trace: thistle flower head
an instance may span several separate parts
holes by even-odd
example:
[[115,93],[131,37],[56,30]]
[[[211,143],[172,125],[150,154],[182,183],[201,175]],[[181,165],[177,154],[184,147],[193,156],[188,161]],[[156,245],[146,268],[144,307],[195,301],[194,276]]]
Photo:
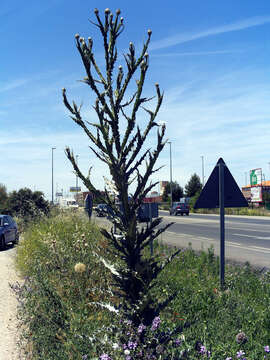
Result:
[[74,267],[75,272],[80,273],[86,272],[85,271],[86,269],[86,265],[82,263],[77,263]]
[[149,28],[148,31],[147,31],[149,36],[151,36],[152,32],[151,28],[150,30]]
[[116,12],[117,15],[120,15],[121,11],[120,9],[117,9]]
[[108,8],[105,9],[105,14],[109,14],[110,13],[110,9]]
[[76,40],[77,38],[78,40],[80,36],[77,32],[75,35]]

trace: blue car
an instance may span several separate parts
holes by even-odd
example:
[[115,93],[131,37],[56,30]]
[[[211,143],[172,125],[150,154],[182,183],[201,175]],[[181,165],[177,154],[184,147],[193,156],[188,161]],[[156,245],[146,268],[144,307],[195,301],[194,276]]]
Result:
[[7,244],[10,243],[16,244],[19,240],[19,235],[18,228],[16,223],[11,216],[7,215],[0,215],[0,247],[2,250],[5,249]]

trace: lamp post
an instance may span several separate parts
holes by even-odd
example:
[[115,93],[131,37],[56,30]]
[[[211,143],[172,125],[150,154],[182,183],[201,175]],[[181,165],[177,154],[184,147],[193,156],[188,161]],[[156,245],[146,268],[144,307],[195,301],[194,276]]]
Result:
[[54,203],[54,168],[53,164],[54,166],[53,159],[53,151],[57,148],[53,147],[51,148],[52,154],[52,162],[51,160],[52,164],[52,202],[51,200],[53,206]]
[[204,187],[204,156],[201,156],[202,162],[202,187]]
[[171,141],[168,142],[168,143],[170,146],[170,206],[172,209],[172,201],[173,203],[172,198],[172,163],[171,148]]
[[[76,200],[78,204],[78,176],[76,172]],[[78,165],[78,159],[79,155],[76,155],[76,165]]]

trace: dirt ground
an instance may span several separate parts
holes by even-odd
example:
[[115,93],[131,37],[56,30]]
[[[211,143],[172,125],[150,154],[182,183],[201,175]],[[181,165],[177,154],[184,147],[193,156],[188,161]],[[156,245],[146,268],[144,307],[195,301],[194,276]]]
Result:
[[0,360],[16,360],[20,359],[19,350],[17,346],[18,336],[18,323],[16,318],[17,300],[14,291],[10,288],[10,284],[14,284],[19,279],[14,267],[14,259],[16,252],[16,247],[8,246],[6,250],[0,250],[0,320]]

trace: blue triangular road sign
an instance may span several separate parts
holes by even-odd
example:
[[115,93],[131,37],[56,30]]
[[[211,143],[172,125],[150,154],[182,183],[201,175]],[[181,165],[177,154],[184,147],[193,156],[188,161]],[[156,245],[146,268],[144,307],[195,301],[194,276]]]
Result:
[[247,201],[243,195],[237,184],[226,165],[223,159],[221,157],[217,163],[213,170],[200,195],[194,206],[194,209],[203,208],[215,208],[219,207],[219,164],[222,163],[224,164],[224,207],[247,207],[248,205]]

